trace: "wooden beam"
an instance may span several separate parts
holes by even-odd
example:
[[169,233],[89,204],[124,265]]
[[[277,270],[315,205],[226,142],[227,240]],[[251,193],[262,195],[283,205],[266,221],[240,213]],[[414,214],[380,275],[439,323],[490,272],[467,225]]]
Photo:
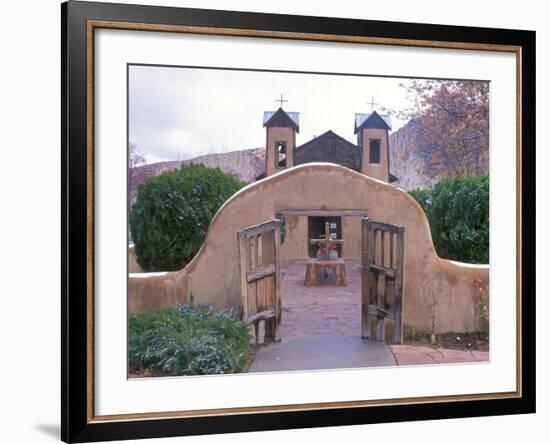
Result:
[[266,319],[275,317],[275,310],[272,308],[254,314],[249,316],[248,321],[248,323],[253,323],[261,319]]
[[256,270],[247,272],[246,275],[246,279],[248,283],[255,281],[268,276],[272,275],[276,273],[276,268],[274,264],[269,264],[267,265],[262,267]]
[[270,231],[274,229],[276,219],[274,219],[266,222],[248,227],[242,230],[245,234],[248,237],[252,237],[262,233]]
[[393,233],[397,233],[400,227],[390,224],[379,222],[375,222],[371,221],[370,224],[373,230],[379,230]]
[[372,263],[369,267],[371,271],[372,270],[380,274],[384,274],[387,277],[391,278],[395,278],[395,270],[391,268],[381,266],[373,264]]
[[393,313],[378,306],[370,304],[369,306],[368,304],[368,313],[371,315],[386,317],[390,319],[394,319],[394,317]]
[[[326,242],[325,239],[311,239],[310,242],[311,245],[316,244],[322,244]],[[330,242],[328,243],[340,244],[344,244],[345,241],[340,239],[332,239],[328,241]]]
[[350,216],[365,217],[367,216],[367,212],[363,210],[281,210],[275,212],[279,214],[286,216],[323,216],[327,217],[332,216]]

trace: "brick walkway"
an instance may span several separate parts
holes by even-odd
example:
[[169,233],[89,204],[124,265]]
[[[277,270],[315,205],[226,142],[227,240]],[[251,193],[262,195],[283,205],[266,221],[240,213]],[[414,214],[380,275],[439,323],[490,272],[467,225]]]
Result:
[[456,363],[477,362],[489,361],[489,352],[483,351],[457,350],[413,345],[392,345],[391,348],[398,365],[416,365]]
[[304,280],[306,261],[294,261],[282,264],[283,280],[282,318],[281,331],[283,338],[316,335],[330,335],[360,336],[361,332],[360,261],[346,261],[347,285],[339,287],[331,286],[304,286]]

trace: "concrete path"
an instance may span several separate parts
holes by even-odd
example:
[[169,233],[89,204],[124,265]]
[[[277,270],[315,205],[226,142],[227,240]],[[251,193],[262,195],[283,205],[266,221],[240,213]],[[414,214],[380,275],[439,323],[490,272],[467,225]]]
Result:
[[300,370],[354,368],[388,366],[395,366],[396,362],[389,347],[385,343],[374,341],[365,340],[358,336],[302,336],[284,339],[280,342],[267,345],[260,349],[248,372],[287,371]]

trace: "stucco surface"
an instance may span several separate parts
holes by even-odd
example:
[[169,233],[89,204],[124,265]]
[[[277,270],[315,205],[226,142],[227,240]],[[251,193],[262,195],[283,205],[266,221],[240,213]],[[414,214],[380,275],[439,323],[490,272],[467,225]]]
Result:
[[137,261],[135,251],[135,247],[131,245],[128,249],[128,273],[142,273],[143,271]]
[[[427,219],[418,203],[404,191],[386,183],[334,164],[317,163],[296,166],[245,187],[228,200],[212,220],[203,245],[194,259],[181,271],[151,278],[158,282],[159,294],[152,294],[150,301],[144,299],[144,282],[134,284],[134,277],[129,279],[129,306],[131,312],[177,302],[185,302],[192,293],[195,302],[211,304],[216,309],[240,305],[236,235],[239,230],[274,218],[278,210],[365,210],[370,219],[405,227],[404,328],[427,332],[464,332],[480,330],[477,308],[481,288],[488,293],[489,266],[475,266],[439,259],[434,249]],[[141,296],[134,294],[134,286],[141,288]],[[299,230],[307,232],[307,224]],[[285,256],[293,250],[288,247]]]
[[[364,128],[362,131],[363,148],[362,169],[362,173],[371,177],[385,181],[389,181],[388,173],[389,169],[388,162],[388,140],[387,131],[383,129]],[[369,162],[370,147],[369,146],[369,139],[380,139],[380,162],[376,164]]]
[[288,168],[292,167],[294,163],[295,133],[293,128],[287,127],[268,127],[266,133],[266,144],[267,148],[266,163],[266,172],[267,176],[271,176],[281,169],[278,166],[278,154],[275,146],[276,142],[285,141],[287,145],[286,159]]

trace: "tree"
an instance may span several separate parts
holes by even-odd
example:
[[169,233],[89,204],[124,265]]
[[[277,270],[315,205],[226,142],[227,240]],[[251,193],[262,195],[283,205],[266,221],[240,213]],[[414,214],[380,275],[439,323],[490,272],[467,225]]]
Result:
[[131,205],[132,198],[131,194],[137,178],[137,167],[141,166],[146,162],[145,158],[143,154],[137,147],[136,143],[129,143],[128,148],[128,202],[130,207]]
[[135,247],[137,261],[144,271],[169,271],[181,269],[195,256],[203,242],[209,225],[215,214],[225,201],[246,184],[216,168],[209,168],[203,165],[188,164],[183,166],[178,170],[165,172],[158,176],[151,177],[139,187],[137,199],[130,212],[130,225]]
[[402,120],[409,120],[414,124],[416,136],[416,149],[420,157],[430,164],[431,168],[441,172],[439,178],[464,174],[482,175],[488,171],[489,157],[489,83],[481,81],[425,80],[411,80],[407,85],[403,85],[413,99],[413,107],[397,114]]

